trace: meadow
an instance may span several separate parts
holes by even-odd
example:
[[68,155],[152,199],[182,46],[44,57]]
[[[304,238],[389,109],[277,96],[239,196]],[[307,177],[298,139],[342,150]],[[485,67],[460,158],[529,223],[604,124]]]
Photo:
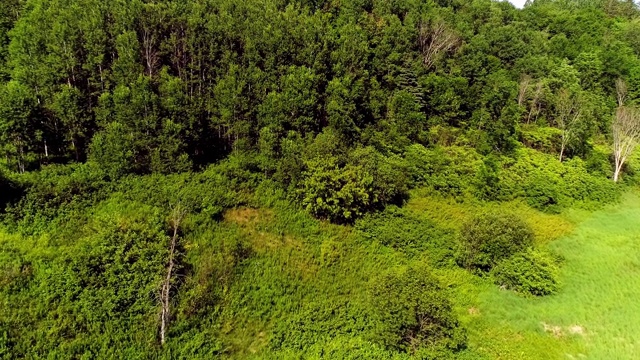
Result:
[[[196,176],[133,177],[107,192],[96,191],[89,204],[77,196],[49,219],[45,208],[4,229],[0,244],[3,267],[0,301],[8,306],[0,308],[0,353],[5,359],[20,356],[84,357],[275,359],[305,358],[368,359],[636,359],[639,349],[640,322],[636,310],[640,265],[640,200],[636,192],[627,192],[618,200],[595,211],[578,205],[554,214],[533,209],[525,199],[499,202],[444,196],[427,188],[412,189],[406,204],[371,213],[349,225],[316,219],[291,201],[267,180],[248,193],[219,176],[222,166]],[[456,260],[461,224],[488,211],[511,214],[523,219],[533,231],[535,247],[551,254],[559,264],[560,287],[555,294],[539,297],[520,294],[497,286],[489,273],[478,274],[459,266]],[[384,318],[377,301],[412,295],[411,282],[371,295],[390,275],[409,274],[422,268],[438,280],[437,291],[429,290],[430,304],[442,304],[455,315],[441,331],[446,337],[428,345],[425,355],[384,344],[396,331],[385,327],[399,317]],[[159,276],[162,272],[166,221],[163,210],[175,195],[199,211],[187,214],[179,244],[179,260],[167,343],[161,348],[157,342]],[[29,201],[41,204],[44,196],[33,189],[20,208],[29,211]],[[63,194],[74,191],[44,186],[42,191]]]
[[[468,335],[467,349],[457,354],[456,359],[637,359],[640,353],[640,318],[636,310],[640,288],[640,199],[635,192],[624,194],[619,202],[596,211],[569,209],[559,214],[547,214],[536,210],[519,201],[492,204],[470,201],[457,201],[417,190],[406,206],[406,215],[446,232],[456,233],[461,223],[489,207],[519,215],[531,225],[536,235],[536,245],[555,255],[561,264],[560,276],[561,286],[557,294],[543,297],[528,297],[499,288],[487,278],[480,277],[447,263],[447,250],[443,243],[407,252],[411,245],[399,251],[380,245],[385,236],[383,231],[377,233],[376,242],[363,242],[357,234],[359,229],[319,224],[326,238],[313,241],[320,246],[314,261],[312,246],[295,240],[295,235],[276,236],[258,231],[266,215],[276,220],[283,212],[236,211],[228,213],[227,221],[234,221],[251,233],[254,244],[260,244],[262,251],[281,254],[289,265],[301,271],[304,282],[316,288],[304,304],[335,303],[331,311],[314,319],[316,328],[311,333],[321,334],[324,326],[335,321],[330,315],[337,309],[352,306],[363,300],[363,293],[355,289],[373,274],[386,268],[417,260],[432,264],[438,277],[450,296],[460,320]],[[256,335],[244,328],[245,339],[236,344],[239,348],[251,349],[256,346]],[[296,225],[304,215],[300,214],[297,221],[280,222],[280,234],[296,233]],[[349,331],[348,320],[325,328],[326,335],[344,330]],[[356,353],[352,358],[363,358],[361,343],[344,350]],[[411,234],[395,229],[393,236],[411,238]],[[335,340],[326,340],[319,348],[330,349]],[[288,329],[309,334],[307,325],[298,323],[304,329]],[[326,272],[327,262],[333,262],[332,268],[342,270]],[[256,348],[256,358],[267,356]],[[334,350],[338,357],[347,357],[345,353]],[[323,358],[319,349],[314,357]],[[285,353],[292,358],[299,354]],[[345,303],[334,302],[341,297]],[[285,318],[293,314],[279,314]],[[388,227],[398,226],[387,222]],[[233,338],[242,339],[234,333]]]
[[[557,294],[540,298],[524,298],[513,293],[480,283],[473,285],[471,281],[461,281],[461,286],[466,292],[460,299],[474,299],[467,302],[461,301],[463,315],[469,330],[469,348],[489,359],[636,359],[640,354],[640,320],[637,310],[637,300],[640,294],[640,204],[637,194],[626,194],[620,203],[592,213],[575,210],[565,212],[561,217],[576,227],[569,234],[547,243],[548,249],[562,258],[561,277],[561,289]],[[545,222],[547,228],[558,228],[559,223]],[[468,307],[468,311],[464,314],[464,307]]]

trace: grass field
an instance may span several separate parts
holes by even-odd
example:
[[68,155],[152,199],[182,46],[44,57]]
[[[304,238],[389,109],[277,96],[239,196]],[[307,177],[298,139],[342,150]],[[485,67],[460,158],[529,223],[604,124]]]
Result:
[[[200,285],[191,291],[212,291],[219,299],[209,321],[202,324],[204,335],[194,340],[193,347],[219,347],[222,359],[368,359],[377,353],[380,360],[392,356],[371,341],[370,284],[387,269],[423,262],[430,263],[452,301],[462,324],[468,333],[468,349],[454,355],[456,360],[575,359],[615,360],[640,359],[640,195],[627,194],[616,204],[595,212],[573,210],[558,214],[546,214],[533,209],[522,202],[488,203],[471,200],[459,202],[416,189],[405,207],[378,219],[373,218],[349,227],[317,220],[282,199],[252,207],[237,207],[225,212],[222,221],[215,221],[185,236],[186,263],[194,267],[194,281]],[[489,208],[515,213],[528,221],[536,235],[536,243],[562,258],[560,291],[555,295],[539,298],[526,298],[509,291],[502,291],[488,279],[473,275],[454,263],[455,234],[463,221]],[[25,254],[44,272],[56,255],[77,250],[72,245],[59,245],[51,234],[29,237],[5,234],[0,228],[0,248],[16,249]],[[50,278],[44,276],[41,286],[34,286],[18,298],[11,292],[0,293],[0,303],[30,303],[33,309],[38,309],[42,289]],[[188,324],[176,322],[174,328],[177,341],[189,341],[194,332],[185,332]],[[93,209],[96,213],[112,211],[122,217],[123,210],[114,211],[108,202]],[[234,268],[225,265],[232,256],[244,256],[247,260]],[[50,324],[35,322],[25,329],[35,334]],[[12,307],[0,308],[0,321],[16,312]],[[210,278],[221,284],[219,288],[208,285]],[[19,308],[29,315],[29,305]]]
[[[484,203],[460,202],[416,192],[406,207],[414,216],[436,223],[439,227],[453,231],[465,220],[489,206],[494,206],[503,211],[516,213],[527,220],[535,231],[537,244],[562,258],[560,291],[555,295],[539,298],[526,298],[509,291],[503,291],[490,282],[455,266],[436,270],[443,285],[449,289],[462,323],[468,331],[468,349],[457,357],[464,360],[519,359],[574,359],[619,360],[640,358],[640,315],[638,301],[640,297],[640,197],[628,194],[617,204],[596,212],[574,210],[555,215],[541,213],[519,202],[488,205]],[[300,288],[280,296],[281,302],[294,304],[300,301],[297,297],[306,294],[323,304],[335,304],[337,299],[348,297],[350,303],[357,305],[363,283],[378,270],[408,261],[403,253],[358,240],[351,228],[324,224],[317,228],[318,223],[300,214],[287,218],[288,211],[254,213],[246,210],[227,213],[227,221],[240,224],[258,253],[264,253],[273,263],[270,271],[296,272]],[[247,356],[260,349],[264,344],[254,342],[264,330],[276,325],[292,314],[281,313],[260,326],[252,323],[242,327],[246,333],[230,332],[229,337],[235,339],[237,349],[248,349]],[[326,252],[330,244],[341,245],[335,250],[342,254],[333,270],[327,270],[322,263]],[[251,310],[245,316],[250,320],[262,306],[252,300],[244,306]],[[285,279],[284,274],[260,274],[260,279]],[[245,276],[251,283],[258,276],[245,269]],[[315,325],[334,322],[334,315],[323,321],[313,321]],[[429,259],[429,251],[417,257]],[[238,293],[255,293],[254,289]],[[319,251],[314,243],[322,244]],[[264,298],[256,295],[249,298]]]
[[538,299],[527,299],[506,291],[502,291],[481,281],[474,281],[461,274],[459,285],[460,311],[469,330],[469,347],[474,356],[490,359],[614,359],[619,360],[640,358],[640,227],[640,198],[636,195],[627,194],[619,204],[591,214],[575,211],[563,215],[577,226],[569,235],[547,243],[548,248],[564,258],[561,275],[562,287],[558,294]]

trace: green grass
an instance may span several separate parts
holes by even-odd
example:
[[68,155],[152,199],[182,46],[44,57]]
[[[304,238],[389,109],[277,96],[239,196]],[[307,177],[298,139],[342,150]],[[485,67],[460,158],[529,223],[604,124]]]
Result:
[[[566,216],[579,223],[570,236],[563,237],[548,244],[549,249],[565,258],[561,274],[562,286],[558,294],[543,298],[527,299],[477,281],[473,284],[467,279],[461,278],[458,284],[461,312],[469,329],[471,351],[486,358],[503,359],[640,359],[640,269],[640,200],[638,196],[629,194],[623,198],[621,203],[589,215],[571,211]],[[464,311],[465,306],[472,310]]]
[[[219,221],[194,218],[185,222],[186,233],[183,244],[186,251],[185,265],[192,271],[180,290],[168,345],[185,351],[180,354],[161,354],[158,348],[136,340],[131,342],[127,351],[140,351],[146,358],[209,357],[214,353],[223,359],[356,358],[388,358],[393,354],[372,341],[374,319],[370,309],[369,287],[387,269],[422,262],[430,263],[452,301],[463,326],[468,330],[468,349],[454,356],[459,360],[524,359],[640,359],[640,306],[640,195],[628,194],[617,204],[596,212],[574,210],[559,214],[546,214],[531,208],[523,202],[487,203],[471,199],[460,202],[416,189],[405,208],[377,214],[352,226],[336,225],[317,220],[277,196],[226,210]],[[545,247],[563,258],[560,290],[556,295],[540,298],[526,298],[500,289],[491,282],[456,266],[453,260],[456,233],[463,222],[489,207],[522,216],[536,232],[536,246]],[[0,303],[11,304],[0,311],[0,351],[2,347],[2,326],[19,323],[44,354],[52,346],[59,347],[58,337],[42,338],[38,335],[52,324],[61,327],[58,320],[44,317],[52,311],[47,307],[57,290],[48,283],[53,280],[63,284],[71,269],[61,259],[86,249],[75,245],[92,234],[93,224],[78,226],[77,238],[64,239],[56,232],[29,236],[0,232],[0,265],[8,264],[0,274],[0,286],[19,281],[22,269],[34,269],[33,285],[16,292],[10,289],[0,293]],[[93,213],[133,221],[128,215],[132,208],[130,203],[117,197],[90,208]],[[94,331],[90,336],[110,342],[114,334],[103,335]],[[66,348],[85,339],[79,336],[67,340]],[[154,319],[158,312],[152,307],[144,319]],[[144,336],[148,332],[132,330],[127,336]],[[24,254],[24,261],[12,261],[16,254]],[[32,322],[25,321],[41,313],[43,318]],[[25,354],[32,343],[24,341]]]
[[[450,292],[462,322],[469,335],[468,350],[457,357],[463,359],[640,359],[640,316],[637,303],[640,295],[640,197],[628,193],[618,204],[596,212],[574,210],[559,214],[544,214],[520,202],[493,204],[466,202],[460,203],[428,194],[414,193],[406,209],[419,218],[430,221],[447,230],[455,232],[461,223],[487,206],[497,207],[503,211],[514,212],[526,219],[535,230],[538,244],[563,258],[560,291],[555,295],[539,298],[526,298],[509,291],[502,291],[488,280],[475,276],[460,268],[446,267],[435,270],[441,281]],[[280,299],[286,303],[306,303],[310,298],[301,294],[311,294],[314,301],[331,303],[344,297],[357,304],[360,287],[380,269],[409,261],[401,252],[357,240],[352,228],[320,223],[294,211],[276,208],[271,210],[236,209],[226,213],[226,222],[237,224],[249,238],[255,253],[277,269],[272,275],[261,274],[259,278],[288,279],[287,286],[294,286]],[[252,300],[247,305],[251,311],[233,316],[248,321],[228,334],[235,349],[248,349],[244,356],[254,353],[265,355],[267,338],[273,334],[273,327],[293,314],[287,311],[269,315],[259,321],[255,316],[262,305]],[[337,263],[327,268],[325,263],[326,251],[338,254]],[[243,277],[249,282],[255,281],[257,275],[246,269]],[[432,255],[428,252],[417,256],[426,260]]]

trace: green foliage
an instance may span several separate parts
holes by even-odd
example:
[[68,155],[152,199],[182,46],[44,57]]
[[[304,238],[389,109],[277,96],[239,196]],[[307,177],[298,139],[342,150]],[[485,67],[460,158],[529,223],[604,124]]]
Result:
[[[574,205],[579,205],[589,207],[593,204],[610,202],[618,199],[619,191],[607,178],[590,174],[584,161],[576,158],[560,163],[553,156],[543,154],[530,150],[521,149],[518,153],[517,158],[506,162],[501,172],[500,189],[500,199],[508,200],[523,196],[532,207],[545,211],[556,212],[562,208]],[[590,167],[594,166],[593,159]]]
[[5,84],[0,85],[0,142],[2,146],[1,150],[7,159],[13,159],[9,163],[14,170],[24,172],[28,164],[34,160],[34,152],[37,146],[36,142],[41,139],[42,131],[36,124],[34,118],[37,112],[35,96],[29,88],[16,81],[12,81]]
[[353,151],[349,157],[349,162],[341,166],[337,157],[316,157],[306,162],[307,169],[303,174],[300,192],[303,207],[310,213],[317,217],[326,218],[335,222],[349,222],[364,215],[368,211],[383,208],[386,204],[402,202],[407,193],[406,174],[405,166],[399,158],[382,156],[370,147]]
[[[492,271],[507,287],[530,293],[549,291],[554,265],[538,252],[525,250],[531,243],[531,231],[515,216],[494,213],[475,218],[463,226],[459,257],[454,253],[459,222],[490,202],[508,201],[555,214],[572,207],[593,208],[618,199],[621,190],[608,179],[611,171],[609,140],[610,119],[616,105],[614,81],[623,77],[629,84],[629,102],[638,102],[640,91],[638,8],[629,1],[534,1],[519,11],[506,2],[484,0],[392,1],[336,1],[212,0],[192,1],[4,0],[0,9],[0,203],[3,207],[0,248],[0,358],[429,358],[475,358],[483,349],[461,351],[466,340],[454,314],[466,314],[475,292],[488,283],[451,264],[457,260],[474,271]],[[177,244],[167,343],[158,342],[159,288],[167,270],[169,239],[174,236],[170,214],[178,206],[188,212],[175,233]],[[434,196],[413,207],[400,208],[413,186]],[[569,132],[559,119],[563,104],[581,119]],[[549,224],[535,224],[537,238],[549,238]],[[471,327],[491,323],[491,310],[485,318],[462,322]],[[635,184],[635,162],[630,160],[625,180]],[[515,359],[534,352],[522,351],[496,355]],[[527,209],[537,219],[561,218]],[[635,264],[630,259],[624,266],[633,275]],[[558,161],[559,146],[565,144],[565,156]],[[447,285],[442,289],[432,271]]]
[[[426,144],[434,124],[473,133],[472,143],[483,155],[491,152],[510,153],[516,146],[521,122],[545,128],[553,124],[559,89],[566,88],[586,99],[584,128],[571,146],[571,154],[585,156],[593,128],[605,133],[614,101],[613,84],[617,77],[629,78],[632,98],[637,91],[638,47],[636,22],[622,16],[614,22],[612,16],[637,14],[637,7],[623,2],[576,7],[573,2],[546,1],[520,10],[494,2],[434,2],[427,5],[407,0],[391,4],[350,0],[338,5],[314,1],[290,1],[252,0],[239,6],[227,0],[208,0],[204,3],[148,2],[106,3],[95,0],[74,0],[65,2],[8,0],[0,13],[0,85],[3,91],[0,121],[21,135],[0,139],[2,148],[15,168],[36,166],[52,161],[83,161],[90,155],[114,175],[153,172],[167,173],[184,171],[219,160],[235,150],[255,151],[269,132],[267,152],[276,163],[285,155],[280,143],[292,133],[301,138],[312,137],[330,128],[344,136],[346,143],[372,145],[382,152],[401,153],[413,143]],[[518,80],[525,76],[531,80],[520,95]],[[23,113],[2,110],[23,103]],[[581,8],[572,13],[564,8]]]
[[551,153],[559,152],[559,144],[558,144],[561,134],[561,130],[554,127],[526,126],[521,129],[520,140],[525,146],[542,152]]
[[369,215],[355,223],[355,227],[360,231],[366,239],[371,240],[404,252],[410,255],[426,254],[432,264],[443,265],[450,263],[453,258],[454,248],[454,240],[452,234],[441,230],[429,220],[420,218],[407,211],[390,205],[382,212]]
[[[165,263],[168,239],[164,232],[162,215],[157,211],[136,203],[118,203],[110,202],[99,209],[89,225],[87,235],[80,235],[76,243],[59,248],[60,252],[52,256],[35,253],[30,253],[20,266],[12,267],[21,276],[28,276],[32,273],[28,286],[22,286],[22,292],[5,294],[15,301],[22,298],[28,305],[6,318],[13,322],[28,316],[29,322],[11,332],[11,339],[16,342],[12,349],[13,356],[26,356],[30,354],[56,354],[60,356],[112,356],[136,352],[155,339],[155,333],[145,330],[155,325],[155,319],[149,316],[148,308],[156,306],[157,291]],[[140,335],[135,341],[120,328]],[[17,278],[10,282],[17,286]],[[49,329],[52,331],[41,331],[37,329]]]
[[459,326],[450,304],[437,281],[426,267],[422,265],[416,265],[409,267],[402,267],[390,269],[372,280],[370,292],[372,304],[376,312],[378,324],[375,330],[375,340],[390,348],[399,349],[422,357],[431,358],[464,348],[466,340],[466,334]]
[[126,174],[134,171],[136,166],[133,139],[132,134],[127,132],[125,128],[119,123],[115,122],[109,124],[103,132],[95,136],[92,141],[90,160],[99,165],[111,178],[116,179]]
[[489,271],[501,261],[506,259],[532,245],[533,241],[533,232],[523,220],[513,214],[494,212],[486,212],[475,217],[463,224],[460,235],[460,248],[458,256],[459,263],[466,268],[481,271]]
[[408,147],[405,156],[411,177],[415,185],[421,185],[430,187],[444,195],[450,195],[456,197],[461,197],[471,191],[470,186],[473,184],[476,174],[482,163],[482,158],[478,153],[470,149],[456,146],[452,147],[437,147],[433,149],[428,149],[418,144]]
[[516,254],[500,263],[493,268],[491,272],[494,283],[500,286],[526,295],[541,296],[553,294],[558,291],[558,268],[553,259],[548,255],[539,251],[533,250],[527,250],[527,251]]
[[476,186],[478,198],[488,200],[497,200],[500,187],[499,180],[500,182],[500,164],[498,158],[491,156],[487,156],[484,160],[476,176],[477,180]]
[[363,215],[366,210],[372,205],[373,201],[369,190],[373,187],[373,177],[355,166],[348,166],[341,168],[333,161],[325,159],[317,159],[307,163],[308,169],[305,173],[301,191],[302,195],[302,204],[306,210],[315,216],[329,219],[333,221],[348,221]]
[[105,198],[110,187],[102,170],[92,164],[78,164],[71,166],[64,166],[56,165],[47,167],[40,171],[26,174],[19,178],[21,185],[24,189],[24,196],[9,204],[7,208],[6,220],[19,231],[26,234],[33,234],[45,232],[47,228],[61,230],[66,228],[65,224],[71,225],[68,231],[73,231],[74,221],[85,220],[90,214],[86,213],[86,208]]

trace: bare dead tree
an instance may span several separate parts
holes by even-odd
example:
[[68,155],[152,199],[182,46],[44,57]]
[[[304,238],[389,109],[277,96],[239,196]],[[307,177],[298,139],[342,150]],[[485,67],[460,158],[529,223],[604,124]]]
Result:
[[170,319],[170,306],[172,281],[175,265],[176,247],[179,235],[178,233],[180,225],[186,214],[186,208],[185,208],[178,204],[172,210],[170,220],[170,224],[173,232],[170,241],[169,257],[166,276],[163,282],[160,295],[161,309],[161,316],[160,339],[162,345],[164,345],[166,338],[166,332]]
[[166,16],[157,6],[152,3],[149,3],[143,8],[144,10],[140,32],[142,43],[142,53],[145,63],[146,70],[149,77],[153,77],[157,70],[160,64],[159,47],[158,41],[162,40],[164,36],[162,33],[162,27],[166,21]]
[[154,33],[149,29],[145,28],[142,34],[142,42],[145,62],[149,77],[152,77],[158,64],[159,60],[156,49],[156,37]]
[[531,102],[530,103],[530,107],[529,112],[527,118],[527,124],[530,123],[532,117],[536,117],[540,111],[540,103],[543,93],[543,84],[540,80],[536,85]]
[[573,138],[575,134],[576,126],[579,122],[581,118],[581,114],[582,110],[578,99],[570,94],[568,90],[564,89],[559,91],[556,107],[556,123],[561,132],[561,147],[559,157],[559,162],[563,160],[564,153],[568,144]]
[[518,100],[518,106],[522,106],[526,98],[530,84],[532,80],[531,76],[524,74],[521,78],[519,85]]
[[640,110],[631,107],[623,106],[619,106],[616,113],[612,126],[615,167],[613,178],[614,183],[619,181],[622,169],[627,160],[637,145],[640,137]]
[[450,29],[447,26],[443,21],[436,21],[435,23],[431,24],[424,22],[419,25],[418,41],[422,54],[424,67],[431,68],[439,55],[456,49],[460,43],[460,39],[458,35]]
[[628,87],[625,81],[619,78],[620,79],[617,79],[615,84],[616,88],[618,106],[620,107],[624,106],[625,101],[628,93]]

